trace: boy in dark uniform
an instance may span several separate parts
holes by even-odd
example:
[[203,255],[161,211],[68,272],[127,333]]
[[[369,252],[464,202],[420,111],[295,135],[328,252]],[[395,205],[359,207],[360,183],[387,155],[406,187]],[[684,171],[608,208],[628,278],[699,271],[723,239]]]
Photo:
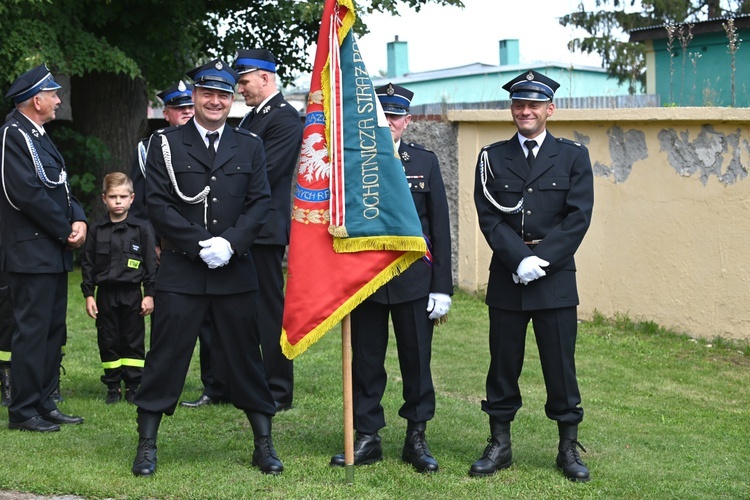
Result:
[[[86,313],[96,320],[99,350],[104,373],[100,380],[107,386],[106,404],[118,403],[122,397],[121,382],[125,384],[125,397],[128,402],[132,402],[141,379],[145,356],[145,317],[153,311],[154,284],[156,268],[156,252],[152,234],[147,222],[129,215],[129,210],[134,198],[132,181],[124,173],[114,172],[104,176],[102,198],[108,210],[108,214],[91,227],[81,258],[82,276],[81,288],[86,301]],[[142,297],[141,284],[145,290]]]

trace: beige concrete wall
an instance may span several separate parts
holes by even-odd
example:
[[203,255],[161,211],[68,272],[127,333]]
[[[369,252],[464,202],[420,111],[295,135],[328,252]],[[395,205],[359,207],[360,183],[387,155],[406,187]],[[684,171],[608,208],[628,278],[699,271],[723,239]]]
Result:
[[[595,175],[595,205],[591,227],[577,255],[581,318],[590,318],[596,309],[608,317],[624,312],[633,320],[649,320],[694,336],[750,339],[750,179],[746,178],[750,160],[750,109],[709,108],[656,108],[620,110],[556,110],[547,125],[551,134],[579,141],[588,146]],[[471,291],[483,291],[486,286],[490,251],[478,226],[473,200],[474,173],[477,156],[481,146],[513,136],[514,130],[508,111],[451,111],[447,117],[458,124],[459,201],[458,216],[458,286]]]

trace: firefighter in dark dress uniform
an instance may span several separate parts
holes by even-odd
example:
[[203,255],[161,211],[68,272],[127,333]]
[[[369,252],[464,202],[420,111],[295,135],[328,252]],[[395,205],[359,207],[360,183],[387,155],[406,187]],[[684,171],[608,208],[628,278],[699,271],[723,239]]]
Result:
[[226,362],[228,391],[232,404],[245,412],[253,430],[255,447],[251,462],[264,473],[279,474],[283,467],[275,452],[271,437],[271,421],[276,409],[264,375],[258,337],[257,310],[258,278],[249,249],[269,215],[270,195],[265,169],[265,155],[261,140],[243,129],[226,127],[226,120],[232,105],[237,75],[225,62],[216,59],[187,73],[194,81],[195,116],[183,126],[169,128],[154,136],[148,154],[146,170],[146,189],[149,219],[162,239],[162,253],[156,280],[155,312],[150,350],[147,354],[142,380],[134,402],[138,407],[139,444],[132,471],[135,475],[152,476],[156,469],[156,438],[162,416],[173,414],[183,387],[200,327],[208,315],[214,328],[213,349],[220,349]]
[[60,100],[56,93],[60,87],[43,63],[14,80],[6,96],[14,99],[15,109],[0,131],[3,192],[0,196],[0,253],[0,269],[8,272],[16,327],[12,342],[12,401],[9,407],[9,428],[40,432],[59,431],[61,424],[80,424],[84,419],[67,415],[58,410],[51,396],[59,381],[60,354],[66,335],[67,275],[73,268],[72,248],[83,246],[87,230],[86,218],[79,202],[71,196],[64,160],[44,129],[44,125],[54,119]]
[[590,224],[593,205],[593,174],[587,149],[579,143],[554,137],[546,131],[546,120],[554,112],[553,95],[559,84],[535,71],[527,71],[502,87],[510,92],[511,114],[518,131],[512,138],[482,148],[478,161],[474,196],[480,227],[493,253],[486,297],[489,308],[491,360],[486,382],[486,398],[481,407],[490,417],[491,438],[481,458],[471,466],[470,476],[487,476],[510,466],[512,461],[510,425],[522,403],[518,382],[523,363],[526,331],[529,321],[533,323],[547,394],[545,409],[548,418],[557,421],[559,433],[557,464],[567,478],[576,481],[589,481],[589,472],[578,454],[577,428],[583,417],[574,359],[577,330],[577,293],[574,256]]
[[270,51],[262,49],[239,50],[233,67],[239,74],[238,91],[245,99],[245,104],[254,108],[242,119],[241,127],[259,136],[263,141],[267,164],[267,172],[272,198],[272,206],[268,221],[250,249],[258,271],[261,288],[259,294],[259,320],[264,369],[278,411],[291,408],[293,400],[293,362],[282,354],[280,343],[284,302],[284,292],[283,257],[288,243],[291,224],[291,185],[298,164],[303,128],[297,110],[285,100],[276,83],[277,60]]
[[[406,437],[402,452],[402,460],[421,472],[437,472],[438,464],[428,448],[425,438],[426,422],[434,417],[435,395],[430,368],[432,336],[435,323],[444,321],[451,304],[453,289],[451,262],[451,245],[448,203],[437,157],[434,153],[417,144],[403,142],[402,136],[410,121],[409,106],[414,93],[397,85],[389,84],[375,90],[388,120],[395,146],[399,154],[429,249],[427,256],[387,283],[351,312],[354,421],[356,436],[354,447],[354,465],[370,464],[382,459],[382,446],[378,431],[386,425],[381,401],[386,387],[387,376],[384,365],[389,334],[389,316],[393,324],[403,385],[404,402],[398,414],[407,421]],[[344,454],[338,454],[331,459],[331,465],[345,466]]]

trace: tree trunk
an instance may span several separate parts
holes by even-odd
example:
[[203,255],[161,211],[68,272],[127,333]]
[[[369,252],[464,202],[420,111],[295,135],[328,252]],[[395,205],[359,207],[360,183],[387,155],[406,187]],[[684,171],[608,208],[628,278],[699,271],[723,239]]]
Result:
[[[97,186],[108,172],[120,171],[129,175],[137,143],[147,132],[148,124],[147,118],[148,102],[146,87],[144,80],[140,78],[134,79],[122,74],[93,72],[81,77],[71,78],[71,102],[73,118],[72,128],[83,136],[92,136],[101,140],[107,146],[112,160],[91,170],[97,175]],[[94,210],[100,213],[89,214],[90,219],[101,216],[104,212],[103,204],[94,204]]]

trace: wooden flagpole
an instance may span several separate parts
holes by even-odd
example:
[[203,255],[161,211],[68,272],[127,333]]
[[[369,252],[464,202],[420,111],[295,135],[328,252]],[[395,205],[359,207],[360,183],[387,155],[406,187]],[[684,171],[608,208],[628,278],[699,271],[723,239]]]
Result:
[[342,362],[343,384],[344,418],[344,441],[345,473],[346,483],[351,485],[354,481],[354,445],[353,412],[353,394],[352,369],[351,317],[349,313],[343,318],[342,325]]

